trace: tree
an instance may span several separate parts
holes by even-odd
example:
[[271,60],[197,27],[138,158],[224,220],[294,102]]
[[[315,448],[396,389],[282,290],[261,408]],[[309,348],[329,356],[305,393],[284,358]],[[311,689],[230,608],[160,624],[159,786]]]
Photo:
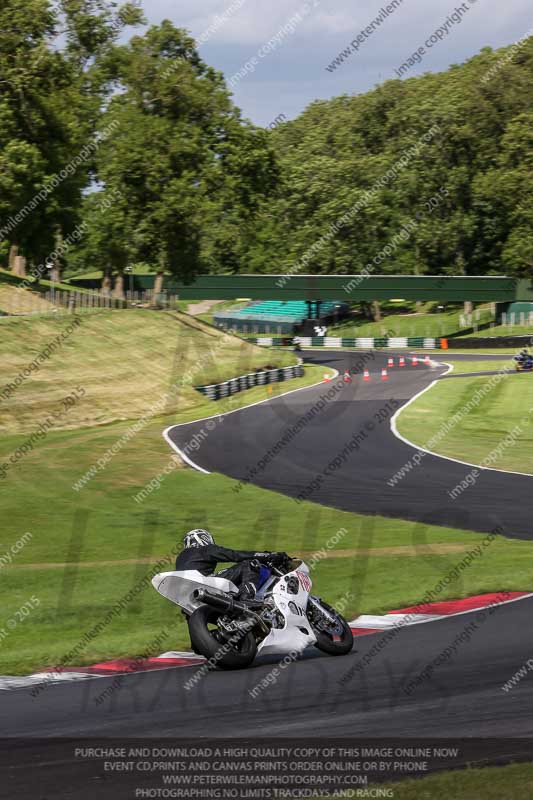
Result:
[[9,243],[12,253],[22,253],[41,268],[36,273],[42,274],[47,254],[54,250],[56,241],[75,226],[84,190],[90,182],[95,148],[94,135],[106,88],[99,61],[125,25],[142,19],[139,10],[129,3],[114,13],[115,4],[97,0],[62,0],[56,8],[47,0],[30,0],[22,4],[13,0],[4,0],[0,13],[0,110],[2,116],[0,170],[0,216],[5,222],[0,231],[2,238]]
[[115,92],[102,122],[112,133],[99,149],[97,158],[99,179],[109,192],[118,192],[123,199],[126,217],[122,231],[109,231],[117,248],[130,248],[134,259],[155,265],[158,273],[155,292],[161,289],[164,273],[169,272],[187,281],[200,272],[222,270],[239,271],[241,254],[252,219],[260,207],[260,200],[274,188],[277,176],[273,152],[267,144],[267,134],[241,119],[239,111],[233,106],[221,75],[202,62],[189,35],[166,21],[114,51],[108,62],[109,75],[113,76]]
[[498,165],[480,177],[475,186],[476,202],[485,214],[486,235],[491,235],[496,241],[501,250],[501,261],[507,273],[519,277],[531,276],[533,265],[533,113],[529,111],[516,116],[508,125],[502,138],[500,154],[497,161]]

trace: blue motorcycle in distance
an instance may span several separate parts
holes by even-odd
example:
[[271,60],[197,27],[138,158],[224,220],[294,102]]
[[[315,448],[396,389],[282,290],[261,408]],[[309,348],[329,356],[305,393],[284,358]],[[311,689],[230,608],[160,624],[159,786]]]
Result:
[[515,367],[518,372],[529,371],[533,371],[533,356],[526,351],[523,351],[514,357]]

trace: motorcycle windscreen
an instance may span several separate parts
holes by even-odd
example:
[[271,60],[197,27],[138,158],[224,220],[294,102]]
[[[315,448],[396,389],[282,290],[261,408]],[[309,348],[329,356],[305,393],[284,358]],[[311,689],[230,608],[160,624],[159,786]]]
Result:
[[225,579],[202,575],[199,571],[187,571],[160,573],[152,578],[152,585],[160,594],[187,611],[191,612],[203,604],[192,597],[195,590],[208,587],[227,593],[233,594],[238,592],[237,586]]

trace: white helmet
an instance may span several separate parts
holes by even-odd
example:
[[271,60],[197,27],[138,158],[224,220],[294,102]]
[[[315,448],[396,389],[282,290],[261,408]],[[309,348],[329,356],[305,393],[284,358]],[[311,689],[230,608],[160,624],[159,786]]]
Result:
[[214,544],[214,538],[206,529],[195,529],[190,531],[184,536],[183,542],[185,548],[197,547],[201,547]]

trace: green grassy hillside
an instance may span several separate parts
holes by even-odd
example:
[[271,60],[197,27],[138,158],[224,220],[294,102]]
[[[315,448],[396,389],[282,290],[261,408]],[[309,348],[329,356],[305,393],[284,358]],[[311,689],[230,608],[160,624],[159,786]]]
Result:
[[[75,401],[54,427],[62,429],[96,425],[143,416],[154,403],[163,403],[160,414],[191,410],[206,402],[193,386],[225,380],[264,366],[280,367],[296,363],[293,353],[276,351],[270,352],[214,329],[186,315],[175,312],[158,312],[138,310],[100,311],[75,317],[71,316],[5,319],[1,322],[0,353],[1,368],[0,379],[0,432],[32,432],[42,420],[61,410],[64,398],[73,395]],[[2,389],[22,376],[22,380],[14,392],[2,397]],[[38,369],[33,369],[30,379],[22,373],[37,360]],[[51,347],[56,347],[40,366],[38,361]]]
[[5,283],[0,280],[0,311],[7,315],[13,315],[33,313],[44,313],[53,311],[55,306],[38,293],[32,292],[25,289],[19,289],[15,286]]
[[[385,336],[398,337],[445,337],[461,332],[460,319],[463,311],[452,310],[447,312],[437,313],[414,313],[388,314],[379,322],[356,321],[349,319],[337,325],[328,327],[328,335],[348,337],[381,337]],[[492,317],[489,308],[481,308],[480,313],[480,318],[477,324],[488,323]]]
[[469,334],[463,334],[460,338],[464,336],[469,338],[474,337],[511,336],[531,335],[533,338],[533,325],[529,324],[524,325],[501,325],[482,330]]

